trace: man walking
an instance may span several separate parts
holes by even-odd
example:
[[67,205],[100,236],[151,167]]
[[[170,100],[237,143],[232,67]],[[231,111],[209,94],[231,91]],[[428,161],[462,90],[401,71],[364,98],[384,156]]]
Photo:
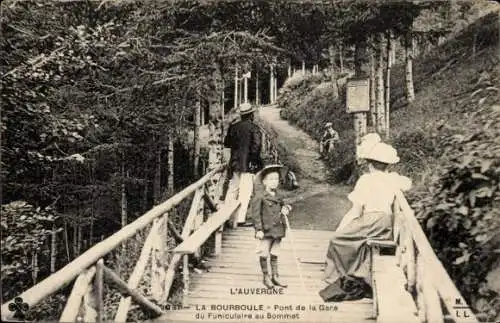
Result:
[[254,122],[254,113],[255,109],[248,103],[243,103],[240,107],[240,121],[230,125],[224,141],[225,147],[231,148],[231,154],[229,166],[232,174],[232,179],[230,184],[229,193],[234,199],[238,199],[242,204],[238,212],[237,219],[237,224],[244,224],[246,221],[246,216],[248,205],[253,189],[253,184],[254,174],[258,172],[262,167],[261,152],[261,134],[259,128]]

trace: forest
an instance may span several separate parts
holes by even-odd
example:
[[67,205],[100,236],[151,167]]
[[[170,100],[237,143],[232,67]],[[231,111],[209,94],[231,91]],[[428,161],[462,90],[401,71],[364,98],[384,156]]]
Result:
[[[389,2],[385,1],[328,1],[324,0],[284,1],[242,1],[182,0],[140,1],[126,0],[80,1],[6,0],[1,3],[1,135],[2,268],[2,303],[50,275],[93,246],[185,187],[213,168],[210,156],[219,154],[227,121],[224,117],[241,98],[235,97],[234,84],[235,71],[252,73],[249,99],[255,104],[272,102],[271,79],[281,88],[294,71],[313,68],[316,77],[334,81],[333,100],[345,97],[345,89],[335,82],[352,71],[358,77],[372,76],[373,115],[369,122],[381,135],[387,135],[391,96],[391,66],[401,64],[405,69],[401,76],[406,103],[411,103],[416,97],[412,64],[417,52],[431,52],[457,31],[473,23],[486,2],[426,1]],[[54,319],[60,311],[60,302],[69,292],[65,289],[30,312],[34,320]],[[116,270],[125,274],[130,271],[130,257],[118,252],[110,256]],[[498,177],[498,160],[483,162],[484,176]],[[199,131],[204,125],[210,129],[210,147],[200,147]],[[179,230],[186,205],[180,205],[171,225]],[[483,194],[493,198],[498,195],[498,186]],[[345,127],[351,127],[353,121],[342,115]],[[132,243],[126,247],[137,254],[137,247]],[[335,161],[341,168],[352,161]]]

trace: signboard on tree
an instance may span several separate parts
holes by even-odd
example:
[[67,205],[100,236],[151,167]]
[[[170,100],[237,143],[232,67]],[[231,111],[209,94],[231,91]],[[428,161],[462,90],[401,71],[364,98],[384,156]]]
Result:
[[347,112],[349,113],[364,112],[368,112],[370,107],[369,104],[369,79],[353,79],[348,81],[347,86],[346,100],[346,104]]

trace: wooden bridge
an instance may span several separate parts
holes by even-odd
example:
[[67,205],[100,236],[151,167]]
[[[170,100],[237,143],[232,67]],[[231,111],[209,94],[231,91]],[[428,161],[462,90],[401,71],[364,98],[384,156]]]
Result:
[[[102,322],[109,319],[104,316],[104,282],[112,283],[122,294],[115,316],[112,320],[126,323],[132,302],[141,307],[154,322],[197,322],[202,321],[225,322],[269,321],[278,322],[415,322],[478,322],[433,251],[413,212],[402,193],[397,196],[395,208],[394,241],[371,241],[371,269],[374,292],[373,299],[335,303],[324,303],[317,293],[324,286],[321,280],[324,259],[331,231],[303,230],[292,230],[284,240],[280,266],[282,278],[290,287],[274,291],[280,295],[268,294],[263,289],[255,249],[255,242],[252,228],[235,228],[229,225],[240,205],[239,201],[224,198],[221,194],[226,172],[223,165],[209,172],[199,180],[93,247],[52,275],[3,305],[1,309],[2,319],[22,318],[23,314],[45,298],[73,282],[73,288],[60,318],[60,322]],[[146,229],[147,235],[135,267],[126,281],[105,265],[105,256],[120,248],[124,242],[135,237]],[[172,229],[169,215],[176,206],[187,198],[193,198],[181,234]],[[178,277],[182,277],[183,291],[182,305],[169,303],[173,282]],[[192,268],[190,261],[208,253],[207,271]],[[173,233],[178,246],[169,249],[167,244],[168,232]],[[264,150],[273,151],[269,138],[265,138]],[[146,276],[147,293],[138,288]],[[396,249],[394,254],[379,253],[383,248]]]

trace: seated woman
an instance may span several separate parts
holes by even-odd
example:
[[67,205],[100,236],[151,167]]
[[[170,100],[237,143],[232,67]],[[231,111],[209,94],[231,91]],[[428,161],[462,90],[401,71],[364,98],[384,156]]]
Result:
[[378,239],[383,240],[392,239],[393,216],[392,211],[392,205],[395,199],[395,195],[398,190],[407,191],[411,186],[411,180],[396,173],[387,172],[387,167],[398,162],[399,158],[395,149],[389,145],[376,140],[366,143],[362,150],[362,157],[367,161],[369,173],[361,176],[357,182],[354,189],[348,196],[353,205],[350,211],[345,215],[330,241],[327,256],[324,281],[330,284],[318,294],[326,301],[336,301],[360,299],[366,297],[371,297],[371,284],[369,268],[369,248],[367,244],[368,239]]

